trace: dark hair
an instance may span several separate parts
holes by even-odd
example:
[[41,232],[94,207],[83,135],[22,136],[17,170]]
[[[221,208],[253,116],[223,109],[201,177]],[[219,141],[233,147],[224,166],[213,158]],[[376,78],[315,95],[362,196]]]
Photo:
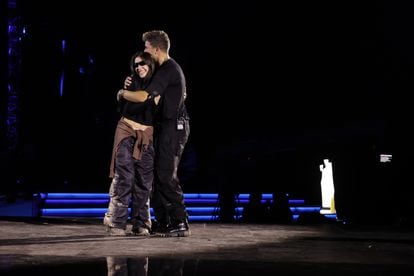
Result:
[[143,42],[144,42],[148,41],[151,45],[152,47],[156,47],[160,48],[164,52],[168,53],[170,48],[170,41],[169,37],[167,33],[161,30],[152,30],[154,31],[150,31],[143,33],[142,38]]
[[[139,51],[134,54],[131,58],[130,63],[130,75],[132,78],[132,84],[127,88],[131,90],[143,89],[148,85],[151,78],[154,73],[155,69],[156,68],[154,59],[153,59],[149,53],[141,51]],[[145,64],[149,67],[149,70],[147,74],[144,78],[141,78],[137,73],[135,69],[135,58],[138,58],[136,57],[140,57]]]
[[154,60],[149,53],[141,51],[139,51],[132,56],[130,62],[130,71],[132,76],[137,76],[139,79],[139,77],[135,70],[135,59],[138,57],[140,57],[145,63],[149,68],[149,70],[147,74],[144,78],[145,81],[151,78],[155,70],[155,62]]

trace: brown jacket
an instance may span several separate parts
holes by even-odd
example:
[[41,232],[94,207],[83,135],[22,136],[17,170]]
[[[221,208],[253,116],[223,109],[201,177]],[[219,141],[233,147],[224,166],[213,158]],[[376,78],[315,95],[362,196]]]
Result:
[[137,160],[141,160],[142,152],[153,140],[153,127],[149,126],[144,130],[134,130],[131,125],[126,122],[121,118],[118,122],[117,127],[115,133],[114,143],[110,167],[110,178],[114,178],[115,168],[115,160],[119,145],[123,139],[131,136],[135,138],[135,141],[133,154],[133,158]]

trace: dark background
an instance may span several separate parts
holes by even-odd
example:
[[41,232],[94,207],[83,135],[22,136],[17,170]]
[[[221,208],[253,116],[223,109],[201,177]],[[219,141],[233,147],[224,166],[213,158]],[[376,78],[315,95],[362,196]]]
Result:
[[[128,72],[129,57],[142,45],[141,33],[153,29],[163,29],[169,34],[172,44],[170,54],[182,67],[187,77],[188,99],[192,131],[181,166],[180,173],[186,192],[208,192],[227,191],[250,192],[256,190],[265,192],[282,191],[316,202],[320,201],[319,166],[324,158],[338,160],[338,186],[348,196],[359,194],[362,201],[369,194],[384,201],[393,187],[398,187],[394,203],[402,199],[406,187],[400,179],[411,157],[406,148],[410,143],[409,126],[410,110],[408,98],[412,88],[413,46],[411,4],[388,1],[297,1],[285,3],[261,1],[226,3],[222,1],[194,1],[190,3],[133,1],[38,1],[20,0],[16,3],[26,33],[22,38],[22,64],[18,148],[7,151],[7,140],[2,130],[2,167],[7,176],[2,182],[3,190],[18,189],[33,191],[94,192],[107,192],[109,186],[108,169],[114,131],[117,119],[115,95]],[[7,59],[5,42],[7,37],[4,3],[2,0],[2,59]],[[6,78],[2,77],[2,129],[6,129]],[[379,163],[379,153],[393,154],[393,167],[398,166],[398,172]],[[59,95],[59,81],[61,72],[65,73],[63,96]],[[65,54],[61,50],[62,40],[66,41]],[[2,61],[2,72],[7,69]]]

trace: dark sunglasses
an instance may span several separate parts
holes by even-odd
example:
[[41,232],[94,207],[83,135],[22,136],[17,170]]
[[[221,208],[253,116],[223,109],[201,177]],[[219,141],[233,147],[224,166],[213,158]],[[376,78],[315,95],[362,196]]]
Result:
[[144,61],[141,61],[137,63],[134,63],[134,68],[138,68],[136,67],[141,66],[147,65]]

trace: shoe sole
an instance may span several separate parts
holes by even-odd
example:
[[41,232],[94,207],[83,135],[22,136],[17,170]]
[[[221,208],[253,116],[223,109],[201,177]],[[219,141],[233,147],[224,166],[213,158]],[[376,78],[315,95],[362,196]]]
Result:
[[140,233],[132,232],[131,234],[134,236],[150,236],[150,233]]
[[189,237],[191,234],[190,230],[187,230],[183,231],[179,231],[171,233],[164,233],[165,237]]
[[118,232],[120,233],[114,232],[116,233],[109,231],[108,230],[108,234],[109,236],[113,236],[124,237],[128,235],[127,233]]
[[128,235],[127,232],[112,232],[111,227],[107,225],[105,225],[105,230],[109,236],[126,236]]

